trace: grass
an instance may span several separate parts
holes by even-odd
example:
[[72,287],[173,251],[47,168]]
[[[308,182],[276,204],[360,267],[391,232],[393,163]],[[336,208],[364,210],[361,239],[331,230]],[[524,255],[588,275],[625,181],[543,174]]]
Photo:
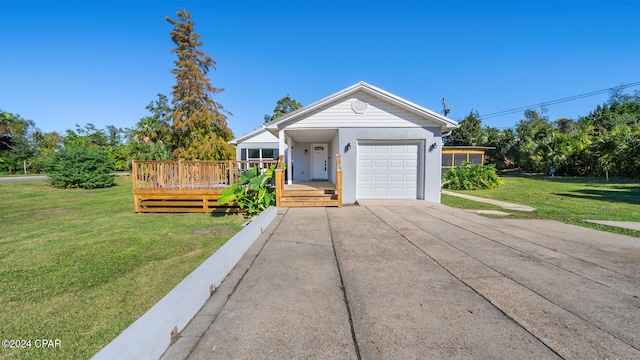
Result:
[[[632,221],[640,222],[640,182],[627,180],[613,180],[608,182],[604,179],[583,177],[552,177],[541,175],[531,175],[516,173],[510,173],[503,176],[505,185],[489,190],[459,191],[455,192],[531,206],[538,210],[530,213],[511,211],[511,218],[525,218],[550,219],[568,223],[621,234],[640,237],[640,232],[583,222],[588,219],[595,220]],[[443,195],[442,202],[447,205],[469,209],[493,209],[489,205]]]
[[[238,215],[216,217],[206,214],[134,214],[131,177],[117,177],[115,187],[95,190],[61,190],[50,188],[45,181],[32,181],[0,183],[0,305],[0,339],[32,339],[32,349],[0,349],[0,359],[67,359],[90,358],[165,295],[242,227],[243,217]],[[33,340],[42,339],[60,339],[61,348],[37,349]]]

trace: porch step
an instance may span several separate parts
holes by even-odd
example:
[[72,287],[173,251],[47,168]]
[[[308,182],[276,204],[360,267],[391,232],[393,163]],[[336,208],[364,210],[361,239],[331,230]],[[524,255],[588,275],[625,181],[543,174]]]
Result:
[[283,201],[320,201],[337,200],[337,196],[282,196],[281,199]]
[[340,206],[337,200],[314,201],[297,201],[299,200],[294,201],[282,200],[279,206],[284,207],[315,207]]
[[281,196],[279,206],[288,207],[316,207],[335,206],[339,206],[337,198],[338,197],[334,190],[325,190],[320,189],[316,190],[287,190],[283,191],[283,195]]
[[318,196],[331,195],[335,195],[335,190],[329,189],[317,189],[309,190],[311,189],[308,189],[304,190],[284,190],[283,192],[283,196]]

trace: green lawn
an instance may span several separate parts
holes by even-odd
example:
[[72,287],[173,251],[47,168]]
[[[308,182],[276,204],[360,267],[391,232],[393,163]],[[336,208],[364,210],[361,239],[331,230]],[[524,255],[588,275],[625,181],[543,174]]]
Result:
[[[626,181],[614,180],[608,182],[604,179],[577,177],[554,177],[513,173],[502,176],[506,184],[493,189],[457,192],[493,199],[531,206],[538,209],[531,213],[527,213],[511,211],[511,218],[531,218],[550,219],[607,231],[640,237],[640,232],[587,223],[583,221],[587,219],[596,220],[635,221],[640,222],[640,182],[627,180]],[[500,209],[489,205],[443,195],[442,202],[447,205],[469,209]]]
[[[31,349],[0,349],[0,358],[22,359],[27,358],[73,359],[90,358],[167,293],[240,229],[244,219],[238,215],[216,217],[206,214],[134,214],[131,177],[117,177],[115,187],[95,190],[61,190],[50,188],[45,181],[35,181],[0,183],[0,339],[32,339]],[[42,339],[60,339],[61,348],[37,349],[33,340]]]

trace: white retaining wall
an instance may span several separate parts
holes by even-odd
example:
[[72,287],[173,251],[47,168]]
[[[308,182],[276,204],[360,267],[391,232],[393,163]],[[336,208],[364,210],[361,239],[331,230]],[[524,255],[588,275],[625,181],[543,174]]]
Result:
[[249,223],[246,227],[233,237],[175,287],[175,288],[92,358],[96,360],[107,359],[159,359],[169,346],[173,329],[181,332],[204,304],[211,294],[211,286],[217,288],[223,280],[235,266],[244,254],[277,215],[277,207],[270,207]]

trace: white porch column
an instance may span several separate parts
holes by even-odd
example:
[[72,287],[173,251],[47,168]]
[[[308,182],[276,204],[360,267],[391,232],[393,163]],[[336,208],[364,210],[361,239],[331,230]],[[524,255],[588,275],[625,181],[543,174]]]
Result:
[[292,140],[290,136],[287,136],[287,143],[288,147],[287,150],[288,154],[287,161],[287,168],[288,184],[292,184]]
[[284,155],[285,153],[285,137],[284,130],[279,130],[278,136],[279,144],[279,153],[280,155]]

